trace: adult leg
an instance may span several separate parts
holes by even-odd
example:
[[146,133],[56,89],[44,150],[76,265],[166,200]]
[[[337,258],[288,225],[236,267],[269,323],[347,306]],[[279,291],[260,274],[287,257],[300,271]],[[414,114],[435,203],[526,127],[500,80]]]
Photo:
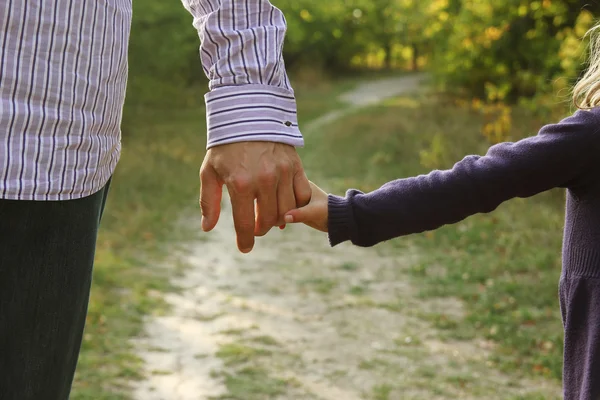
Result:
[[97,233],[108,190],[108,183],[105,188],[91,196],[77,200],[46,202],[0,200],[0,400],[68,400],[80,349],[87,311]]

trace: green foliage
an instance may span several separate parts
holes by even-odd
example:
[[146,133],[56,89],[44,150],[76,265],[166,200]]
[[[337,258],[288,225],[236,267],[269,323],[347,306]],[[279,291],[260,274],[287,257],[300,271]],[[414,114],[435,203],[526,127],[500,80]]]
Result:
[[311,0],[282,0],[274,3],[284,10],[288,24],[288,30],[286,46],[286,62],[292,67],[310,64],[331,70],[347,69],[351,61],[351,54],[365,52],[368,41],[362,32],[360,20],[353,12],[352,2],[322,2]]
[[[455,316],[444,306],[434,308],[420,316],[429,320],[450,340],[461,340],[475,337],[488,339],[494,344],[489,363],[510,373],[528,374],[560,380],[562,365],[562,329],[556,289],[561,269],[561,243],[564,220],[564,191],[553,191],[528,199],[515,199],[505,203],[492,213],[475,215],[456,224],[446,226],[435,231],[396,239],[380,246],[380,253],[396,255],[404,261],[407,254],[419,254],[410,267],[422,299],[459,297],[466,305],[464,318]],[[314,181],[329,182],[334,193],[342,194],[350,187],[370,192],[390,180],[426,173],[434,168],[447,169],[467,154],[486,154],[489,139],[477,134],[481,125],[485,125],[486,116],[469,102],[450,101],[444,97],[421,94],[393,99],[372,108],[363,110],[325,127],[326,135],[312,135],[302,156],[306,167],[321,174]],[[512,111],[513,125],[512,136],[515,140],[534,134],[544,122],[537,120],[528,110],[516,108]]]
[[428,20],[440,11],[440,5],[428,1],[406,0],[352,0],[329,2],[323,2],[312,0],[281,0],[274,3],[284,11],[289,25],[286,50],[286,56],[290,65],[315,63],[332,72],[354,68],[407,67],[414,69],[419,67],[418,56],[431,47],[430,37],[441,28],[441,24],[429,24]]
[[201,67],[198,50],[200,42],[196,31],[192,25],[192,16],[187,12],[179,1],[147,0],[137,0],[133,2],[134,8],[129,57],[129,75],[128,100],[129,104],[160,104],[166,102],[173,105],[173,101],[181,101],[181,89],[197,83],[204,83],[206,79]]
[[[385,0],[272,0],[273,4],[283,10],[288,22],[288,33],[284,52],[288,66],[292,72],[318,68],[334,76],[347,70],[385,67],[407,69],[429,68],[441,86],[449,90],[493,102],[510,101],[537,96],[568,87],[581,71],[584,49],[580,40],[600,13],[600,1],[565,0]],[[198,56],[199,40],[190,16],[178,1],[136,0],[130,56],[130,103],[147,103],[167,99],[186,100],[175,96],[180,88],[206,82]]]
[[513,100],[521,96],[529,97],[551,88],[552,81],[560,77],[575,78],[580,69],[582,51],[581,38],[593,22],[593,13],[600,11],[599,5],[584,7],[586,2],[567,0],[547,0],[541,1],[519,0],[489,1],[475,0],[465,0],[454,3],[459,7],[447,7],[449,14],[446,25],[442,30],[443,36],[436,40],[436,56],[432,67],[440,81],[448,87],[465,88],[469,94],[494,101]]

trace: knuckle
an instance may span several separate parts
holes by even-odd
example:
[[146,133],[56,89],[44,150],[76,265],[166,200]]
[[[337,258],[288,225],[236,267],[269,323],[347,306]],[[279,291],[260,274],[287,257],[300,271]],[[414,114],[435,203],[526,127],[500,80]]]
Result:
[[262,167],[258,175],[258,182],[263,186],[273,186],[276,184],[277,180],[277,174],[275,168],[272,167],[267,165]]
[[286,160],[284,161],[279,162],[278,166],[279,172],[280,170],[281,175],[286,176],[290,174],[293,170],[293,166],[291,162]]
[[232,188],[235,192],[240,193],[248,193],[252,187],[252,182],[248,175],[242,174],[237,174],[228,179],[227,184],[228,187]]
[[204,197],[201,197],[199,201],[199,204],[202,210],[208,210],[210,207],[208,200]]
[[237,231],[243,234],[254,230],[254,223],[253,223],[250,221],[238,221],[236,225],[237,227]]
[[200,170],[199,174],[201,181],[205,181],[208,177],[209,173],[209,170],[206,166],[202,166]]

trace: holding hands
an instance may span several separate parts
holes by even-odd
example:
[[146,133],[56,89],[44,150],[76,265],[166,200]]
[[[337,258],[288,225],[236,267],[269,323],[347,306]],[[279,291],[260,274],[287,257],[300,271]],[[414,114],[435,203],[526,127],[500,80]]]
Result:
[[204,160],[200,174],[201,183],[200,204],[202,212],[202,229],[206,232],[211,231],[216,225],[220,217],[223,184],[226,186],[230,195],[238,248],[242,253],[248,253],[254,248],[255,236],[264,236],[271,228],[285,224],[284,217],[290,210],[307,205],[311,198],[311,187],[303,169],[302,163],[294,147],[286,144],[271,142],[240,142],[210,148]]
[[310,183],[312,194],[310,201],[306,206],[292,210],[285,215],[285,223],[303,223],[317,230],[324,232],[328,232],[328,194],[312,182]]

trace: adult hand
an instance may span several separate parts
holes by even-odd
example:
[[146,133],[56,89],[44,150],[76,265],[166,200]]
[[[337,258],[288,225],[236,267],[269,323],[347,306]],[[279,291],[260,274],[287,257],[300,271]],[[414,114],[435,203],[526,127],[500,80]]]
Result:
[[201,169],[200,176],[201,183],[200,202],[202,213],[202,229],[206,232],[211,231],[217,224],[221,212],[222,186],[225,184],[230,194],[238,247],[241,252],[248,253],[252,250],[256,236],[264,236],[272,227],[285,224],[284,217],[287,212],[298,207],[304,207],[311,199],[311,187],[303,169],[302,163],[294,147],[285,144],[272,142],[240,142],[214,147],[208,150]]

